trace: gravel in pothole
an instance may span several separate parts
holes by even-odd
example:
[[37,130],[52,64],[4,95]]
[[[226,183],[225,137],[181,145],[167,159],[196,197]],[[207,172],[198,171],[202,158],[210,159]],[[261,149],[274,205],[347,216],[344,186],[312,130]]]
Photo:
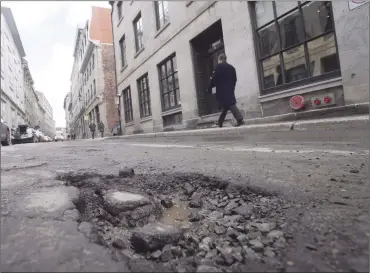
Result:
[[132,169],[121,170],[118,176],[106,176],[88,173],[57,172],[57,178],[64,181],[70,186],[78,187],[80,191],[79,197],[75,204],[80,213],[79,230],[94,242],[112,248],[115,259],[126,259],[132,272],[223,272],[282,271],[282,253],[290,236],[283,231],[286,226],[283,208],[290,204],[274,196],[257,192],[245,186],[239,186],[198,174],[184,175],[135,175]]

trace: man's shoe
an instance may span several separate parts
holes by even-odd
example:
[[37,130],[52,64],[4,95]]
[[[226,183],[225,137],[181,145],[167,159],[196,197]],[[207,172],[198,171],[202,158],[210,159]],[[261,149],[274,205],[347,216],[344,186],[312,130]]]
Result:
[[217,121],[215,122],[216,126],[219,126],[217,127],[222,128],[224,126]]
[[237,122],[234,126],[234,127],[238,127],[245,124],[244,120],[241,120],[237,121]]

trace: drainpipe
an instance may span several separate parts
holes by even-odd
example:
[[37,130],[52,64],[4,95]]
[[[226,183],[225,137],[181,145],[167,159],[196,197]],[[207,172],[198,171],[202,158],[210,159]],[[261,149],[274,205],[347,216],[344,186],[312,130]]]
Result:
[[117,107],[119,121],[119,125],[120,125],[118,134],[121,135],[122,135],[122,127],[121,116],[120,107],[121,109],[120,100],[120,96],[118,96],[119,92],[118,94],[117,77],[116,61],[115,48],[115,43],[114,34],[113,15],[113,9],[114,1],[109,1],[109,3],[111,6],[112,7],[111,12],[111,19],[112,33],[113,45],[114,61],[115,79],[116,95],[119,99]]

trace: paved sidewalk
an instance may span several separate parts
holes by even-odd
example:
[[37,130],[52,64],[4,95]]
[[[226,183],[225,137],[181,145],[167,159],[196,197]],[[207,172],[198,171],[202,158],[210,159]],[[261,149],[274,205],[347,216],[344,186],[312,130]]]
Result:
[[102,139],[128,139],[132,138],[136,139],[143,138],[168,137],[185,136],[199,136],[238,135],[250,133],[286,132],[293,131],[307,131],[305,132],[314,131],[318,132],[327,131],[351,131],[355,130],[365,132],[359,135],[367,136],[369,129],[369,115],[361,115],[359,116],[353,116],[336,118],[316,119],[312,120],[296,121],[285,122],[254,125],[247,125],[239,127],[215,128],[191,130],[183,130],[167,132],[163,132],[140,134],[106,137]]

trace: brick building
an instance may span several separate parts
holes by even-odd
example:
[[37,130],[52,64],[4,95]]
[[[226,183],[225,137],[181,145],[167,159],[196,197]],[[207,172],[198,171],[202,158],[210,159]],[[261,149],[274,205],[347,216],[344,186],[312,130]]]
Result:
[[[201,128],[207,124],[212,124],[218,117],[219,110],[213,94],[204,93],[219,54],[225,52],[229,62],[236,67],[238,80],[235,92],[239,107],[246,119],[251,119],[316,109],[369,102],[369,1],[332,1],[300,2],[278,1],[127,1],[110,1],[112,8],[112,21],[116,63],[117,91],[120,98],[123,128],[126,134],[190,128]],[[298,101],[296,109],[291,108],[290,99],[299,94],[304,101]]]
[[105,131],[108,136],[111,132],[114,125],[118,120],[117,108],[115,104],[116,91],[115,86],[114,56],[112,34],[110,9],[98,7],[92,7],[91,14],[91,19],[87,21],[84,27],[77,29],[74,52],[74,63],[71,75],[71,92],[69,102],[64,108],[69,110],[69,123],[66,127],[70,128],[71,134],[76,134],[76,138],[85,138],[90,137],[90,132],[88,126],[92,120],[97,124],[102,121],[105,126]]

